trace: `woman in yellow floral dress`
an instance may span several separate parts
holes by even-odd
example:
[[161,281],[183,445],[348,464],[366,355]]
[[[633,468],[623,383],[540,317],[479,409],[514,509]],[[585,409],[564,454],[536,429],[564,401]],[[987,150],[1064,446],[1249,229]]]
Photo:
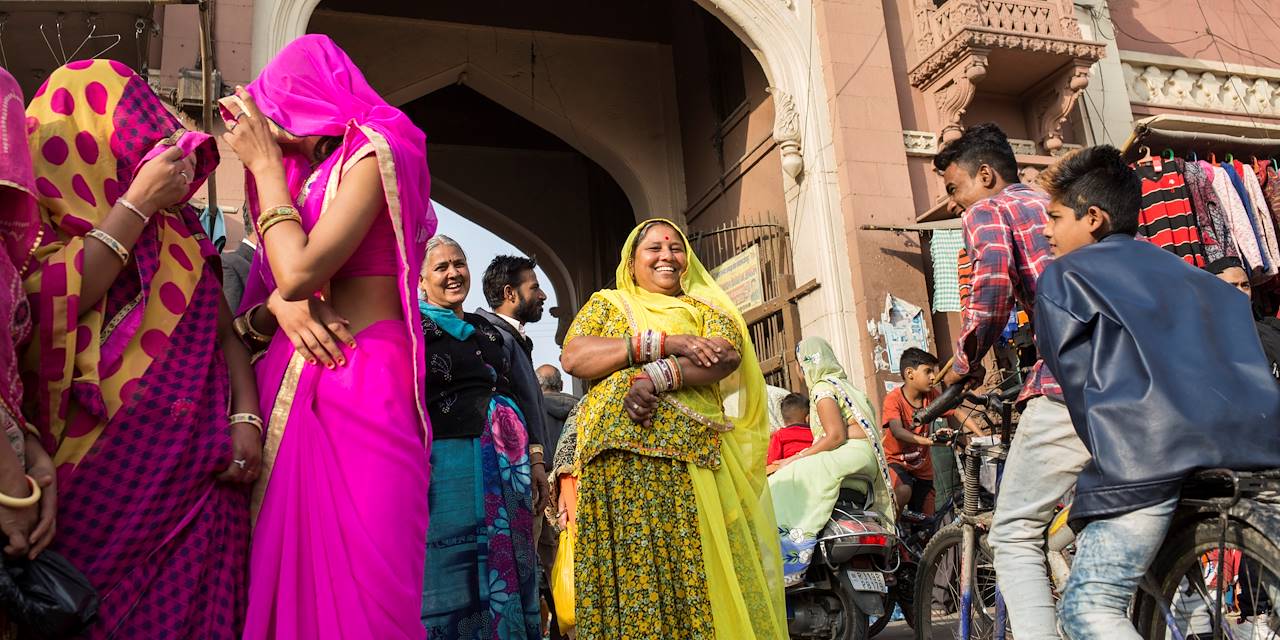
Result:
[[[764,468],[768,437],[765,385],[742,317],[691,251],[684,235],[668,220],[650,220],[635,229],[624,246],[615,289],[596,292],[577,315],[563,346],[562,365],[567,373],[593,383],[579,409],[577,455],[579,481],[575,578],[578,637],[584,640],[601,638],[738,639],[782,640],[787,637],[778,540]],[[740,415],[726,416],[722,407],[725,394],[741,390]]]

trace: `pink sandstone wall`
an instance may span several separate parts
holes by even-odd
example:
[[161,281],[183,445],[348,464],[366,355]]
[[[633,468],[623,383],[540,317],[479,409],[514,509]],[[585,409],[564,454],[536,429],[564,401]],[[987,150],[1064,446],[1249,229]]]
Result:
[[1280,67],[1280,3],[1273,0],[1114,0],[1109,3],[1112,20],[1116,27],[1115,37],[1120,50],[1124,50],[1275,68]]
[[[920,251],[915,235],[859,230],[861,224],[893,225],[914,222],[916,207],[902,138],[903,118],[896,84],[903,79],[896,73],[886,34],[887,12],[881,0],[815,0],[821,57],[833,124],[837,174],[854,286],[857,324],[847,329],[861,338],[862,371],[874,372],[873,354],[876,344],[866,332],[866,321],[880,317],[887,292],[923,308],[927,304]],[[884,393],[884,383],[898,377],[883,371],[866,376],[866,389],[875,397]]]

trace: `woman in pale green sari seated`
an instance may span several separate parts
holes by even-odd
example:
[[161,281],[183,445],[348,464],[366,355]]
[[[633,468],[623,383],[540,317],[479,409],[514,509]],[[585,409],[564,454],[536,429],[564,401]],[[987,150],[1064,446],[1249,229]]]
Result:
[[800,583],[811,560],[817,536],[828,521],[846,476],[856,475],[871,482],[875,511],[882,515],[885,526],[891,529],[895,516],[889,477],[881,446],[882,439],[877,417],[865,394],[850,382],[828,343],[821,338],[811,337],[800,342],[796,352],[810,392],[811,418],[810,423],[815,439],[813,445],[795,455],[780,461],[782,466],[768,478],[781,540],[785,585]]

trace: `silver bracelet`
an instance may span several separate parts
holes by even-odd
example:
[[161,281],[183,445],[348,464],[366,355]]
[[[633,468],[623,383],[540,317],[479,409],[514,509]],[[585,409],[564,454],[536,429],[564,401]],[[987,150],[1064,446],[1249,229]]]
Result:
[[122,197],[117,199],[117,204],[124,207],[134,213],[141,220],[144,225],[149,223],[150,217],[142,213],[142,211],[134,204]]

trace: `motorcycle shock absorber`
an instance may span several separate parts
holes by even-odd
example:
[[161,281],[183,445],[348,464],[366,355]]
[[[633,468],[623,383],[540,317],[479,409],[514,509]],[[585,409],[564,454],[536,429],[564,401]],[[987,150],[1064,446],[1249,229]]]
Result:
[[975,516],[981,511],[980,488],[980,473],[981,457],[974,451],[970,450],[965,452],[964,459],[963,490],[963,509],[965,514],[969,516]]

